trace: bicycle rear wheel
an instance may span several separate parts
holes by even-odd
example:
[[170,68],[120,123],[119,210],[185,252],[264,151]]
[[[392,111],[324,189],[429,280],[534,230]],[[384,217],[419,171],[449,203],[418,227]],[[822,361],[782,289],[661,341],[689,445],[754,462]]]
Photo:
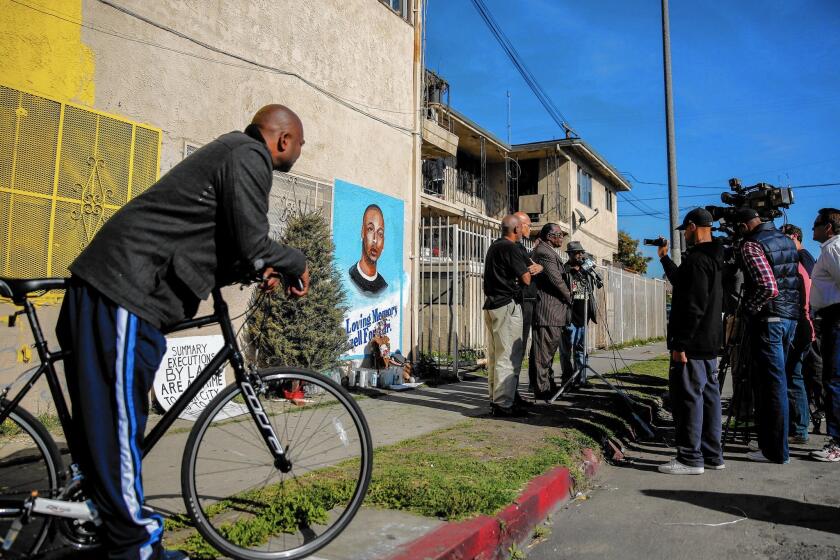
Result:
[[[0,427],[0,512],[5,508],[19,508],[34,490],[42,497],[55,497],[59,488],[62,469],[61,457],[53,440],[41,423],[21,407],[16,407]],[[4,558],[28,558],[38,552],[50,533],[51,518],[34,517],[22,529],[10,550],[0,554]],[[15,518],[0,516],[0,542],[6,535]],[[0,408],[8,407],[8,401],[4,400],[0,403]]]
[[[372,464],[372,445],[368,426],[356,402],[344,389],[318,373],[294,368],[273,368],[258,372],[260,383],[254,386],[260,402],[292,464],[291,471],[284,473],[279,470],[246,406],[240,385],[231,384],[206,407],[189,436],[182,465],[182,484],[186,506],[200,534],[215,548],[228,556],[250,560],[298,559],[310,555],[327,544],[347,526],[362,503],[370,480]],[[167,544],[195,551],[188,535],[182,547],[177,534]]]

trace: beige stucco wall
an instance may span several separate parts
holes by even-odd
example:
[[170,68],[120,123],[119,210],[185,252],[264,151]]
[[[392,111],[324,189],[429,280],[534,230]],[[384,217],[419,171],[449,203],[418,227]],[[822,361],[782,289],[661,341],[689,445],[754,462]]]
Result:
[[[605,198],[605,186],[607,182],[602,175],[582,161],[573,157],[571,162],[568,166],[571,174],[570,205],[571,211],[580,210],[587,219],[586,223],[576,228],[571,235],[570,240],[580,241],[585,249],[596,257],[598,264],[603,264],[604,260],[613,262],[613,255],[617,250],[617,202],[614,196],[612,211],[607,210]],[[592,208],[578,201],[577,194],[577,177],[578,167],[581,167],[592,176]],[[596,209],[600,209],[598,214],[592,217]]]
[[[76,15],[64,21],[39,12],[20,9],[1,19],[10,29],[26,27],[35,35],[14,42],[32,55],[33,72],[50,63],[52,52],[70,50],[69,60],[84,57],[84,63],[47,69],[57,80],[64,69],[73,72],[72,92],[42,90],[22,66],[12,86],[29,89],[162,128],[161,175],[182,159],[185,141],[203,144],[224,133],[243,129],[258,108],[269,103],[284,103],[297,112],[304,124],[306,144],[294,171],[331,183],[338,178],[405,200],[404,270],[410,274],[413,233],[416,229],[413,199],[414,147],[414,28],[377,0],[240,2],[120,0],[119,5],[207,44],[251,60],[294,73],[377,118],[360,114],[293,76],[273,72],[215,52],[117,10],[97,0],[69,0],[49,6],[57,13],[72,7]],[[404,297],[402,348],[408,348],[411,329],[411,297]],[[242,309],[249,293],[236,288],[226,291],[234,312]],[[55,19],[72,28],[79,20],[72,43],[51,30]],[[54,330],[55,310],[47,310],[42,324],[49,334]],[[13,375],[0,373],[0,384]],[[9,361],[0,356],[0,367]]]
[[[162,174],[181,159],[185,139],[204,143],[225,132],[243,128],[257,108],[272,102],[286,103],[303,118],[307,143],[294,171],[329,180],[337,177],[406,199],[410,191],[411,136],[351,110],[293,77],[272,73],[202,47],[118,11],[95,0],[85,0],[83,18],[97,28],[120,30],[121,34],[149,44],[138,43],[90,29],[82,30],[82,41],[95,53],[96,108],[158,126],[164,131],[161,162]],[[369,112],[404,128],[412,129],[412,86],[413,28],[377,0],[241,2],[181,1],[151,2],[124,0],[119,4],[154,21],[220,49],[263,64],[298,73],[310,81]]]
[[507,212],[507,196],[506,192],[507,188],[507,182],[505,166],[503,163],[487,163],[487,186],[492,208],[488,213],[489,216],[496,219],[501,219]]

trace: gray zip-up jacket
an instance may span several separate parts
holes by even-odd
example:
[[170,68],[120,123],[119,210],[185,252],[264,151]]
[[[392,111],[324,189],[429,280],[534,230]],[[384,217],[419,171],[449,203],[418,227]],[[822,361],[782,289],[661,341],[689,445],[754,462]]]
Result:
[[300,251],[279,245],[270,239],[267,215],[272,177],[270,154],[257,129],[249,127],[246,132],[230,132],[206,145],[178,164],[148,190],[129,202],[107,221],[89,245],[69,267],[73,275],[82,279],[114,302],[160,329],[195,315],[200,300],[206,299],[214,287],[231,283],[270,266],[294,278],[304,272],[305,258]]

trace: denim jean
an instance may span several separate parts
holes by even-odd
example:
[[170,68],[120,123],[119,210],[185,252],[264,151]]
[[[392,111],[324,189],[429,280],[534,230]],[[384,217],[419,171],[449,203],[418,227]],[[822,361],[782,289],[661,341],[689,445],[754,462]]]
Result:
[[807,321],[798,324],[794,339],[790,347],[786,361],[787,393],[789,409],[789,427],[790,435],[807,438],[810,416],[810,412],[803,371],[803,362],[810,348],[810,339],[811,331]]
[[776,318],[767,319],[753,318],[750,323],[751,343],[753,355],[753,381],[758,399],[756,406],[758,437],[758,444],[765,457],[774,462],[783,463],[789,460],[788,437],[788,428],[789,420],[787,394],[786,360],[796,327],[797,320]]
[[683,363],[671,361],[669,372],[669,391],[671,399],[671,406],[675,427],[675,441],[677,449],[677,459],[682,464],[695,467],[701,467],[705,464],[718,465],[723,464],[721,440],[721,403],[718,379],[717,360],[689,359],[687,363]]
[[[571,377],[582,368],[584,359],[584,349],[585,327],[569,324],[564,327],[563,337],[566,354],[564,357],[563,372],[563,380],[564,382]],[[578,383],[585,383],[587,374],[586,370],[582,370],[578,379]]]
[[821,343],[823,366],[823,382],[825,394],[825,402],[827,434],[836,440],[840,440],[840,321],[832,324],[823,323]]

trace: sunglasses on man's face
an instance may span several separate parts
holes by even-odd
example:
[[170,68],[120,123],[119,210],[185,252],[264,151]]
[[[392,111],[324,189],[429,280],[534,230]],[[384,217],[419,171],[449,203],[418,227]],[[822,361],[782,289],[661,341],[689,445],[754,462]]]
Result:
[[547,235],[548,237],[553,238],[561,238],[565,237],[565,234],[561,232],[557,233],[551,233]]

